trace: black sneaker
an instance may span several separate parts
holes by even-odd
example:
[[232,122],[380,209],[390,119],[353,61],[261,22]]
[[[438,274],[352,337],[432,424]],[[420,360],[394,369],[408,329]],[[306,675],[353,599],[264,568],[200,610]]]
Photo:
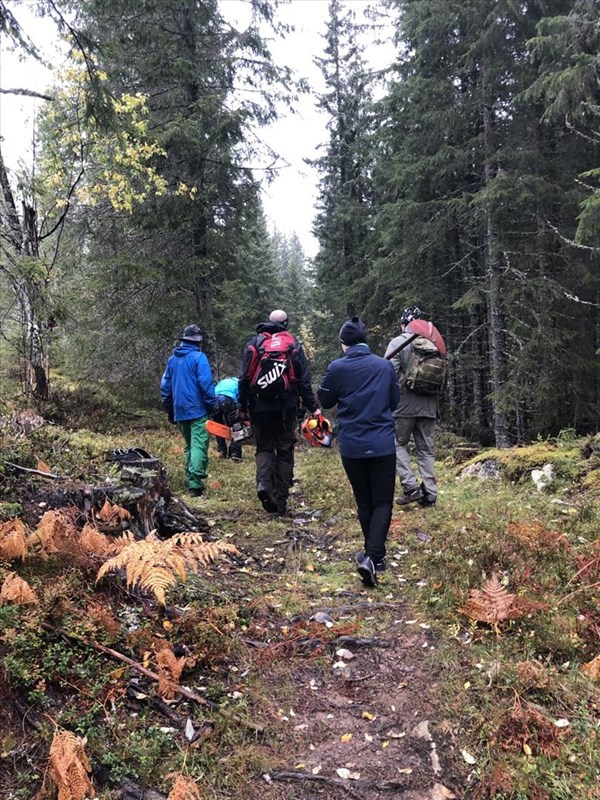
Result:
[[204,489],[202,488],[191,488],[188,490],[188,494],[194,497],[202,497],[204,494]]
[[373,561],[369,556],[365,555],[358,567],[358,572],[366,586],[375,587],[377,584],[376,570]]
[[[386,559],[384,556],[383,558],[374,562],[375,568],[376,573],[382,573],[386,570],[387,564]],[[363,559],[364,559],[365,555],[364,551],[360,551],[355,554],[355,561],[358,566],[360,566]]]
[[275,500],[270,493],[262,483],[257,484],[257,495],[263,506],[264,510],[270,513],[277,513],[278,508]]
[[409,504],[413,502],[421,501],[424,496],[422,491],[420,487],[419,487],[409,492],[406,492],[401,496],[396,499],[395,503],[401,506]]

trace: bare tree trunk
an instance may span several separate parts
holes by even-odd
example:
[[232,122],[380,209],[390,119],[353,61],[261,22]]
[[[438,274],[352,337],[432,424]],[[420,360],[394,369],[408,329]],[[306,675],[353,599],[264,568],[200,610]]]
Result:
[[[22,218],[18,214],[4,161],[0,149],[0,185],[2,189],[2,218],[6,219],[9,233],[8,237],[14,254],[13,263],[14,268],[11,272],[10,279],[19,311],[22,330],[22,342],[21,353],[25,361],[25,392],[39,400],[46,400],[49,395],[48,364],[42,327],[39,318],[39,309],[42,287],[33,262],[39,259],[39,243],[35,208],[24,203]],[[31,261],[31,268],[20,269],[26,259]]]
[[[497,234],[491,200],[488,199],[486,213],[486,259],[487,303],[489,334],[490,366],[490,376],[492,393],[493,427],[496,445],[499,449],[508,447],[510,442],[507,418],[501,407],[503,389],[505,381],[505,363],[503,321],[501,302],[501,278],[502,270],[498,250]],[[485,186],[489,187],[495,174],[495,167],[492,160],[492,111],[489,105],[484,104],[483,112],[484,130],[485,164],[484,172]]]
[[[194,263],[199,271],[195,276],[193,289],[196,309],[204,337],[202,348],[214,369],[216,362],[216,350],[212,330],[213,324],[211,286],[207,272],[208,268],[207,260],[208,210],[200,204],[197,211],[197,220],[192,231],[192,251]],[[198,49],[197,33],[190,6],[184,4],[182,8],[183,23],[182,28],[183,41],[191,62],[196,63]],[[206,165],[205,159],[197,152],[189,158],[188,165],[192,185],[202,186]],[[186,100],[191,110],[199,100],[199,85],[193,77],[185,86]]]

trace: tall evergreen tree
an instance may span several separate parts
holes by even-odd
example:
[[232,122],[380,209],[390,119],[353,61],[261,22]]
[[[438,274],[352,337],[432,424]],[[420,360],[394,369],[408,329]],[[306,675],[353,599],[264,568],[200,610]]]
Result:
[[[572,213],[573,196],[568,182],[583,169],[590,156],[575,151],[559,130],[542,124],[542,108],[526,92],[538,78],[540,66],[532,57],[531,42],[543,9],[538,3],[483,2],[451,0],[442,8],[431,0],[399,0],[394,4],[400,12],[398,77],[381,107],[384,118],[376,185],[381,188],[375,244],[380,257],[371,276],[373,308],[382,305],[395,317],[404,304],[418,302],[433,314],[447,334],[453,358],[449,393],[451,421],[460,429],[481,437],[487,427],[500,447],[539,430],[553,431],[573,419],[571,406],[582,393],[580,375],[587,358],[565,360],[560,344],[572,321],[565,311],[565,289],[576,286],[580,257],[566,256],[550,229]],[[544,4],[544,12],[554,14],[570,9],[572,1],[556,0]],[[563,384],[566,393],[558,404],[551,386]]]
[[321,175],[314,232],[320,244],[315,266],[321,308],[327,313],[330,322],[321,332],[331,343],[333,332],[347,314],[360,312],[367,292],[363,283],[365,272],[365,242],[371,224],[370,137],[373,119],[370,113],[372,80],[363,57],[363,50],[359,42],[361,28],[356,22],[354,12],[344,7],[340,0],[331,0],[325,40],[326,44],[323,57],[315,59],[325,79],[326,90],[318,99],[318,106],[327,113],[329,138],[323,155],[315,163]]
[[[168,187],[165,194],[150,196],[130,213],[117,213],[104,205],[79,209],[78,230],[72,230],[73,258],[78,260],[77,241],[85,234],[85,262],[98,285],[102,287],[92,313],[103,321],[104,346],[118,352],[126,374],[153,381],[174,334],[186,322],[197,320],[205,330],[205,350],[215,362],[220,348],[231,346],[245,334],[223,325],[215,318],[215,300],[220,312],[234,280],[240,280],[242,304],[248,298],[253,280],[259,286],[262,276],[248,272],[248,249],[256,248],[255,236],[267,234],[261,213],[253,167],[260,166],[256,129],[275,117],[277,103],[287,93],[288,69],[275,69],[258,31],[258,16],[246,32],[238,33],[222,18],[217,0],[180,0],[177,4],[161,0],[149,4],[142,0],[90,0],[74,4],[78,26],[90,41],[97,42],[97,58],[115,96],[139,91],[148,98],[150,125],[164,154],[155,162]],[[252,5],[266,18],[272,14],[271,3],[257,2]],[[220,343],[215,340],[216,331],[225,334]],[[236,311],[229,317],[245,323]]]

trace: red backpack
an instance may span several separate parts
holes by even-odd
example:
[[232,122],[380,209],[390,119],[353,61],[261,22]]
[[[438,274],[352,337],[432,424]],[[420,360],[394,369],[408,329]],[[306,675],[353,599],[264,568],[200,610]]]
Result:
[[289,391],[296,380],[293,362],[293,354],[296,349],[296,343],[294,337],[287,331],[272,334],[264,332],[258,337],[256,345],[250,345],[252,354],[246,377],[249,381],[251,392],[257,397],[264,399],[273,399],[284,394]]

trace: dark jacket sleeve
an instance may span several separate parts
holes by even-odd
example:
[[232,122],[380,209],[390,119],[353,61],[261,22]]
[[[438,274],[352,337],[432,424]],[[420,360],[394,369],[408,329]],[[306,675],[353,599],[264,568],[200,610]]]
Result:
[[250,396],[250,392],[249,381],[247,375],[250,364],[252,353],[250,346],[254,341],[253,337],[246,345],[243,352],[239,378],[238,389],[239,394],[238,399],[239,406],[242,413],[247,413],[249,408]]
[[314,412],[318,407],[311,385],[311,377],[307,359],[301,344],[297,341],[297,349],[294,356],[294,369],[298,393],[302,399],[304,405],[310,412]]
[[339,397],[339,387],[332,364],[330,364],[322,380],[317,393],[319,402],[322,408],[327,409],[334,407],[338,403]]
[[400,392],[398,382],[396,378],[396,373],[392,364],[389,362],[391,376],[390,387],[390,408],[393,412],[398,405],[400,397]]

